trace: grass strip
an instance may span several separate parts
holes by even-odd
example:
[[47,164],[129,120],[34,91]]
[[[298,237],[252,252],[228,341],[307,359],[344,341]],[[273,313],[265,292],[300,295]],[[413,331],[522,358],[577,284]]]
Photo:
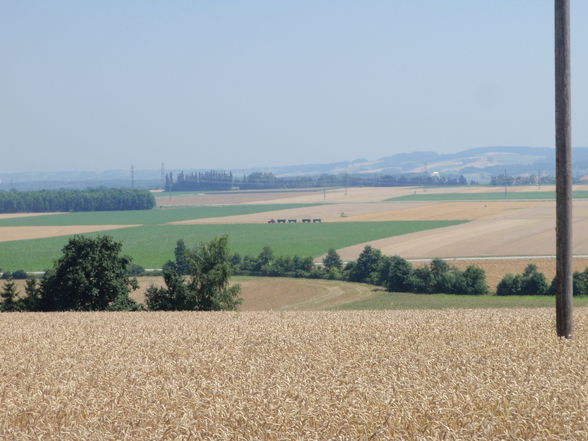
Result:
[[[485,295],[477,296],[437,294],[391,293],[382,290],[382,294],[360,301],[338,306],[332,309],[341,310],[384,310],[459,309],[503,308],[553,307],[555,303],[554,296],[505,296]],[[574,298],[574,306],[588,306],[588,298]]]

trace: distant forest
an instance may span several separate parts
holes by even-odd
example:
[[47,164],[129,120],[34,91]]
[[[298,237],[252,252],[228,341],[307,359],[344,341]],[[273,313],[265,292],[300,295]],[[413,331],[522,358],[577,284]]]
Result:
[[107,188],[95,188],[84,190],[51,190],[29,191],[0,191],[0,213],[39,212],[102,211],[125,210],[144,210],[153,208],[155,204],[155,199],[149,191],[143,190]]
[[255,172],[241,177],[235,177],[231,172],[212,170],[208,171],[188,173],[180,172],[174,177],[173,173],[167,173],[165,180],[165,191],[190,191],[195,190],[218,191],[237,189],[244,190],[267,189],[314,188],[331,187],[357,187],[368,186],[385,187],[415,185],[468,185],[467,179],[463,175],[449,176],[418,174],[378,175],[323,174],[317,175],[289,177],[277,177],[272,173]]

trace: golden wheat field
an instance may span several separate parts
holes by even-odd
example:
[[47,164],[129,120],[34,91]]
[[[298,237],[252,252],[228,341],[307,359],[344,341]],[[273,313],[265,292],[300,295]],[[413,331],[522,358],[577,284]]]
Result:
[[554,315],[552,310],[322,312],[124,313],[0,313],[3,348],[0,357],[0,440],[15,440],[465,440],[588,440],[588,309],[577,310],[575,338],[567,342],[554,337]]

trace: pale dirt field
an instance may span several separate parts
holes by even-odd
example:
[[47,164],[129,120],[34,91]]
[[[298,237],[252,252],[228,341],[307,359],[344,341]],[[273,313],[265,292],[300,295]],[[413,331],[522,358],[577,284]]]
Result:
[[398,202],[391,202],[386,205],[392,208],[390,210],[382,211],[376,211],[343,217],[329,219],[329,221],[352,222],[384,221],[407,220],[467,220],[487,218],[504,214],[513,211],[548,204],[547,202],[516,202],[452,202],[424,203],[418,206],[410,206],[402,205]]
[[578,441],[588,439],[588,308],[576,308],[574,340],[561,340],[555,337],[553,308],[540,309],[492,310],[306,312],[17,313],[0,315],[3,349],[0,353],[0,440],[82,441],[146,440],[395,440],[418,441],[456,440],[487,441],[493,440]]
[[43,238],[63,236],[109,230],[141,226],[139,225],[73,225],[71,226],[27,226],[5,227],[0,227],[0,242]]
[[[387,255],[399,255],[405,258],[431,258],[499,256],[538,256],[555,254],[555,202],[551,202],[527,208],[513,211],[492,218],[480,219],[464,224],[403,235],[359,244],[338,250],[344,261],[355,260],[367,244],[377,248]],[[588,254],[588,201],[584,200],[574,200],[573,241],[575,254]]]
[[181,225],[202,224],[232,224],[255,223],[266,223],[271,219],[297,219],[299,223],[305,218],[319,218],[324,222],[328,222],[344,220],[353,216],[368,215],[373,213],[388,212],[392,212],[409,208],[430,206],[431,204],[427,202],[389,202],[387,203],[356,203],[319,205],[308,207],[294,208],[241,215],[199,219],[171,222],[169,224]]
[[[369,285],[336,281],[280,278],[251,278],[233,277],[231,282],[241,284],[241,295],[243,302],[239,308],[240,311],[282,310],[322,310],[348,303],[364,300],[381,293],[379,288]],[[144,302],[144,292],[151,285],[164,286],[163,277],[138,277],[140,289],[130,295],[139,302]],[[24,291],[24,281],[18,281],[22,291]]]
[[[495,187],[477,186],[449,187],[437,188],[399,187],[358,187],[327,189],[325,193],[320,189],[310,189],[304,192],[273,191],[232,193],[196,194],[181,196],[175,196],[155,195],[157,206],[165,207],[176,206],[211,205],[248,204],[315,203],[381,202],[388,199],[407,195],[429,193],[435,194],[442,193],[471,193],[504,192],[504,187]],[[555,191],[555,186],[514,186],[508,188],[508,192],[514,192]],[[588,185],[575,185],[573,190],[588,190]]]
[[[213,205],[233,205],[250,203],[251,204],[280,203],[291,203],[289,199],[305,197],[307,195],[311,195],[317,191],[312,191],[305,192],[289,192],[279,191],[230,193],[194,194],[176,196],[154,195],[156,200],[156,205],[160,207],[190,206]],[[322,190],[319,196],[323,197]]]
[[0,213],[0,220],[3,219],[21,218],[26,217],[40,216],[47,215],[59,214],[63,214],[65,213],[49,212],[47,213]]
[[[350,187],[346,189],[344,188],[327,189],[325,193],[322,191],[310,193],[287,199],[287,203],[320,203],[375,202],[381,202],[387,199],[413,194],[415,191],[415,187]],[[279,199],[265,201],[265,203],[285,203]]]
[[[381,202],[387,199],[416,193],[414,187],[351,187],[346,189],[342,188],[326,189],[323,193],[323,189],[311,189],[304,191],[289,192],[285,191],[242,192],[236,193],[195,194],[178,196],[156,196],[157,206],[217,205],[240,204],[255,204],[316,203]],[[457,191],[460,187],[452,187]]]
[[[493,187],[487,186],[472,186],[454,187],[446,186],[448,187],[430,188],[424,188],[416,189],[417,194],[428,193],[436,194],[455,193],[484,193],[495,192],[497,193],[504,192],[504,186],[497,186]],[[553,192],[555,191],[555,185],[543,185],[541,186],[533,185],[527,186],[511,186],[507,188],[508,193],[527,192],[544,192],[548,191]],[[588,185],[573,185],[573,191],[588,191]]]
[[[538,268],[546,277],[549,285],[556,273],[555,258],[541,258],[539,259],[518,259],[496,260],[478,260],[474,259],[465,261],[455,261],[447,260],[447,263],[464,271],[470,265],[479,266],[485,270],[488,285],[492,291],[495,291],[496,287],[505,274],[509,273],[518,274],[522,273],[528,264],[535,264]],[[573,258],[573,267],[574,271],[583,271],[588,265],[588,258]],[[427,262],[414,262],[413,266],[418,267],[427,264]]]
[[271,219],[297,219],[299,223],[303,218],[320,218],[324,222],[360,222],[406,220],[466,220],[486,218],[504,214],[512,211],[544,205],[549,205],[550,202],[409,202],[397,202],[332,204],[272,211],[252,214],[171,222],[170,224],[184,225],[191,224],[219,224],[264,223]]

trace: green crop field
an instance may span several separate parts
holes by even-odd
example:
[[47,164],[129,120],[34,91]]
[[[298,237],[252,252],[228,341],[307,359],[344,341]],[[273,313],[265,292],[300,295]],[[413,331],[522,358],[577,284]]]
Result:
[[[555,200],[555,192],[549,191],[539,191],[535,192],[507,192],[507,195],[503,192],[469,193],[424,193],[409,195],[388,199],[387,201],[486,201],[519,200]],[[588,191],[573,191],[573,198],[578,199],[588,198]]]
[[36,216],[19,218],[5,219],[0,220],[0,227],[5,226],[50,226],[83,225],[130,225],[134,224],[149,225],[156,225],[169,222],[216,217],[239,215],[294,208],[301,208],[320,204],[262,204],[258,205],[201,206],[189,207],[165,208],[146,210],[115,211],[93,212],[81,212]]
[[[382,294],[357,302],[349,303],[332,308],[339,310],[391,310],[436,309],[469,309],[492,308],[519,308],[542,307],[552,307],[556,304],[553,296],[506,296],[484,295],[479,296],[436,294],[390,293],[382,290]],[[574,298],[574,306],[588,306],[588,297]]]
[[[207,240],[225,233],[229,235],[231,249],[243,255],[257,255],[265,245],[271,246],[276,255],[286,255],[317,256],[323,254],[330,248],[339,248],[373,240],[424,230],[455,225],[466,221],[391,221],[389,222],[352,222],[309,224],[213,224],[191,225],[148,225],[88,234],[92,236],[107,234],[124,244],[124,253],[133,257],[135,263],[148,268],[159,268],[167,260],[172,258],[176,240],[183,239],[189,247],[200,241]],[[60,250],[68,240],[67,236],[50,238],[4,242],[0,242],[0,268],[8,270],[23,269],[29,271],[39,271],[49,268],[54,260],[60,256]]]

